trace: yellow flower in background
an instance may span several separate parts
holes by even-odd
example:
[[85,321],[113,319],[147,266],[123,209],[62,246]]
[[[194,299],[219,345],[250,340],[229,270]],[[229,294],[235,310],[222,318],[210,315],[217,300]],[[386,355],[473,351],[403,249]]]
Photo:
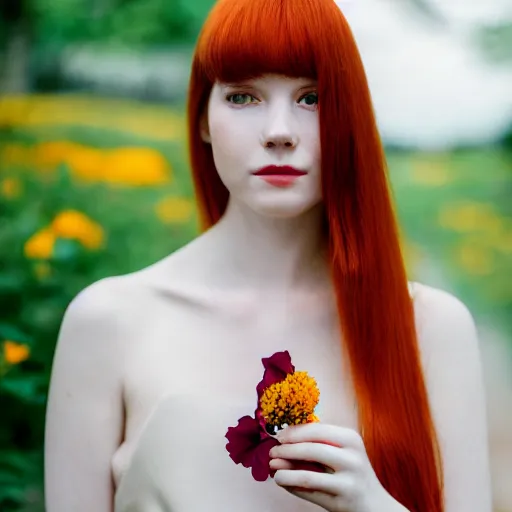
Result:
[[481,231],[498,233],[503,227],[503,221],[491,204],[471,202],[459,202],[461,203],[448,204],[443,206],[439,213],[438,219],[440,224],[443,228],[450,229],[461,232]]
[[157,151],[153,149],[144,147],[126,147],[109,151],[105,154],[104,169],[103,177],[107,182],[126,185],[138,186],[163,184],[169,181],[170,173],[166,159]]
[[85,146],[81,146],[66,154],[66,162],[74,176],[83,180],[96,181],[100,181],[102,180],[107,169],[106,165],[104,152],[101,150]]
[[67,210],[58,214],[53,221],[51,225],[51,229],[56,236],[65,239],[72,239],[78,241],[87,248],[92,250],[100,248],[104,241],[104,232],[102,227],[84,214],[75,210]]
[[168,182],[170,177],[170,170],[166,159],[156,150],[146,147],[126,147],[109,150],[104,150],[90,147],[68,141],[52,141],[39,144],[34,149],[34,164],[43,169],[54,169],[60,164],[67,164],[74,176],[86,181],[95,181],[132,186],[139,186],[156,185]]
[[492,273],[494,269],[494,257],[492,251],[484,247],[478,246],[473,243],[465,243],[456,249],[456,262],[466,271],[474,275],[484,276]]
[[33,153],[33,148],[27,145],[19,144],[13,144],[6,144],[1,148],[0,157],[0,161],[7,166],[16,166],[14,165],[28,166],[32,165],[33,160],[32,151]]
[[61,164],[67,164],[73,173],[82,178],[86,178],[95,180],[101,177],[104,167],[104,154],[99,150],[86,146],[68,141],[51,141],[38,144],[34,150],[34,163],[39,167],[45,169],[54,169]]
[[415,274],[415,270],[418,265],[423,258],[423,252],[420,246],[402,238],[401,243],[403,258],[409,274],[413,275]]
[[28,128],[41,128],[59,126],[79,126],[95,129],[112,130],[118,132],[123,132],[140,137],[156,140],[170,141],[183,139],[186,127],[184,114],[168,107],[151,105],[140,102],[130,100],[74,95],[58,95],[4,96],[0,98],[0,126],[4,125]]
[[187,221],[193,216],[196,207],[194,202],[189,199],[177,197],[167,197],[160,201],[155,208],[156,214],[161,221],[165,223],[179,223]]
[[24,249],[25,256],[30,259],[47,259],[52,256],[56,240],[56,237],[52,230],[48,228],[43,228],[43,229],[34,234],[30,239],[25,242]]
[[0,184],[0,192],[2,196],[8,199],[15,199],[21,195],[22,188],[20,180],[16,178],[5,178]]
[[41,167],[54,167],[64,162],[68,153],[74,149],[78,145],[67,141],[51,141],[49,142],[42,142],[34,147],[34,163]]
[[454,171],[450,169],[449,163],[445,154],[440,154],[438,155],[432,155],[417,157],[413,162],[411,172],[411,178],[413,182],[420,185],[437,187],[445,185],[455,179]]
[[24,344],[19,343],[9,340],[5,340],[3,346],[4,344],[4,358],[7,363],[13,365],[18,364],[28,359],[30,355],[30,350],[28,346]]
[[[55,244],[58,238],[75,240],[79,242],[88,249],[93,250],[100,248],[103,245],[105,236],[103,228],[84,214],[75,210],[66,210],[58,214],[54,219],[50,226],[42,229],[31,237],[25,244],[24,250],[26,258],[33,259],[49,259],[53,254]],[[40,265],[34,268],[34,272],[38,278],[43,279],[48,276],[51,271],[49,266]]]

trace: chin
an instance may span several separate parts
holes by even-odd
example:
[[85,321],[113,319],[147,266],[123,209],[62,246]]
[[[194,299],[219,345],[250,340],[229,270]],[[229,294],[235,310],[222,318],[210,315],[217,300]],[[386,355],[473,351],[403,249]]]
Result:
[[320,202],[280,201],[267,201],[265,202],[261,201],[256,204],[248,205],[257,214],[267,217],[285,219],[298,217],[312,210]]

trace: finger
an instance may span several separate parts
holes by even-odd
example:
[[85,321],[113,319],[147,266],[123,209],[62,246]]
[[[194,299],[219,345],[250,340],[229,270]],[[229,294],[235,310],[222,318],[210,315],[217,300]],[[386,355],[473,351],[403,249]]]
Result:
[[329,494],[333,496],[337,496],[337,483],[335,478],[330,474],[299,470],[287,470],[278,470],[274,476],[274,480],[279,486],[290,488],[300,488],[301,492],[306,491],[318,491]]
[[287,460],[279,458],[275,458],[270,460],[270,466],[273,470],[288,469],[294,469],[296,468],[296,464],[292,461]]
[[312,462],[302,461],[297,461],[275,458],[277,459],[271,459],[269,464],[270,468],[274,471],[281,469],[294,469],[292,470],[301,469],[310,471],[334,473],[334,471],[330,468],[325,467],[324,465]]
[[314,442],[328,444],[332,446],[360,448],[364,444],[359,433],[353,429],[315,422],[306,424],[290,426],[278,432],[276,436],[277,440],[281,443],[291,443]]
[[276,457],[282,459],[315,462],[332,469],[336,471],[343,469],[342,456],[342,449],[332,446],[320,443],[303,442],[292,444],[284,444],[273,447],[270,453],[272,458]]
[[308,501],[317,505],[325,510],[335,510],[334,504],[335,496],[330,494],[318,491],[313,491],[305,490],[301,488],[285,488],[289,493],[293,495],[306,501]]

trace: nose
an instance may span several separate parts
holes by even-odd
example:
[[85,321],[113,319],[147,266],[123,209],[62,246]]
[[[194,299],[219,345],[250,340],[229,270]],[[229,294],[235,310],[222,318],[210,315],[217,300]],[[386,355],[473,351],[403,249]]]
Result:
[[291,113],[287,111],[286,107],[281,109],[273,109],[269,114],[269,118],[262,132],[261,141],[264,148],[292,148],[296,147],[299,141],[298,135],[293,128],[294,124]]

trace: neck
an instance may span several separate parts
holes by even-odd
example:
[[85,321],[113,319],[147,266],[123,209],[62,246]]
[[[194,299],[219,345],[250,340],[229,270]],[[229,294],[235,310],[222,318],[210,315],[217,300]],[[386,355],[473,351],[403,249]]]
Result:
[[245,206],[230,200],[224,216],[208,232],[210,256],[214,271],[225,283],[234,286],[246,286],[270,289],[291,289],[300,286],[315,287],[327,282],[329,274],[324,240],[322,234],[322,207],[319,205],[299,216],[292,218],[270,218],[259,215]]

